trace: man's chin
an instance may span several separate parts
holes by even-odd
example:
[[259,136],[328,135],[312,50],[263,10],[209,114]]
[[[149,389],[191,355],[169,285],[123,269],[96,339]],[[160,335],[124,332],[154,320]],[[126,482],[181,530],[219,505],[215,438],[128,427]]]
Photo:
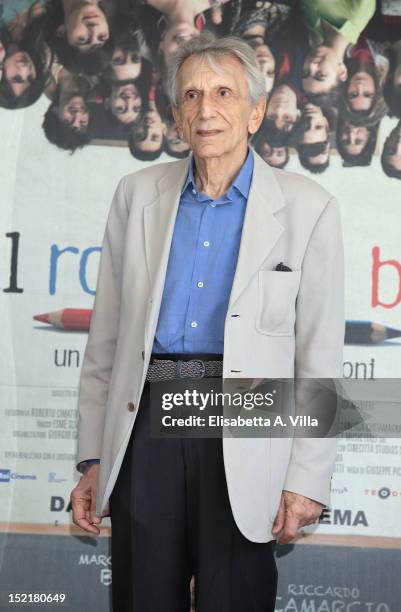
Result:
[[225,153],[224,147],[215,143],[209,142],[201,142],[203,143],[198,143],[192,147],[194,154],[201,158],[206,158],[219,157]]

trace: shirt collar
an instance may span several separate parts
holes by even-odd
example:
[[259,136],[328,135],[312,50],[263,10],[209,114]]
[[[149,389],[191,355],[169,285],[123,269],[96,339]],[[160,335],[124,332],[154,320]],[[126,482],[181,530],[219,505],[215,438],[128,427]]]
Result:
[[[254,161],[253,152],[250,146],[248,149],[248,153],[246,159],[232,184],[227,191],[227,195],[229,196],[232,189],[235,188],[241,193],[244,198],[247,198],[249,193],[253,171]],[[194,174],[194,167],[195,163],[193,153],[191,153],[190,156],[189,167],[187,177],[180,194],[183,194],[188,187],[197,189]]]

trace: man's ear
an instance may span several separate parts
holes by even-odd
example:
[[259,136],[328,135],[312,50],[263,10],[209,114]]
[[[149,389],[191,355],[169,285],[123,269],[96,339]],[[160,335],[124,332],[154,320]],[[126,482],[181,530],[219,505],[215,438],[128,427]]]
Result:
[[62,38],[65,36],[66,30],[65,26],[66,25],[62,24],[58,26],[55,33],[57,38]]
[[265,114],[267,101],[267,97],[263,95],[263,98],[253,106],[249,120],[248,127],[248,133],[252,134],[256,133],[263,121]]
[[346,81],[348,76],[348,72],[347,68],[343,62],[342,61],[339,65],[338,74],[338,78],[341,82],[345,82]]

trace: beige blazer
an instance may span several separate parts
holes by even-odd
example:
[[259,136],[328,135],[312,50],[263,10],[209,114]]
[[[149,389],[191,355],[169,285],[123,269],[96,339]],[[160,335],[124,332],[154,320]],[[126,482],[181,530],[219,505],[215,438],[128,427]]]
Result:
[[[331,195],[316,183],[302,175],[271,168],[254,151],[254,171],[245,215],[238,260],[225,321],[223,374],[225,378],[244,378],[341,377],[344,332],[343,247],[338,205]],[[119,183],[113,200],[104,237],[94,309],[81,375],[79,398],[79,432],[77,461],[101,457],[97,499],[97,513],[104,511],[118,474],[138,409],[157,324],[170,248],[181,188],[187,175],[189,159],[150,166],[125,177]],[[329,500],[330,482],[336,448],[335,440],[311,439],[227,438],[223,440],[224,463],[232,512],[240,531],[251,541],[264,542],[274,539],[271,529],[283,489],[296,492],[326,504]],[[275,267],[282,260],[293,272],[276,272]]]

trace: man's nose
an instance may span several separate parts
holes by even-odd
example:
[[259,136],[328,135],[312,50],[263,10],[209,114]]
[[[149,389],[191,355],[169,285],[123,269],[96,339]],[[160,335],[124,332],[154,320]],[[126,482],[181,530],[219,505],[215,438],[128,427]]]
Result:
[[209,95],[204,93],[201,98],[199,106],[200,114],[201,118],[208,118],[214,115],[215,114],[214,101]]

